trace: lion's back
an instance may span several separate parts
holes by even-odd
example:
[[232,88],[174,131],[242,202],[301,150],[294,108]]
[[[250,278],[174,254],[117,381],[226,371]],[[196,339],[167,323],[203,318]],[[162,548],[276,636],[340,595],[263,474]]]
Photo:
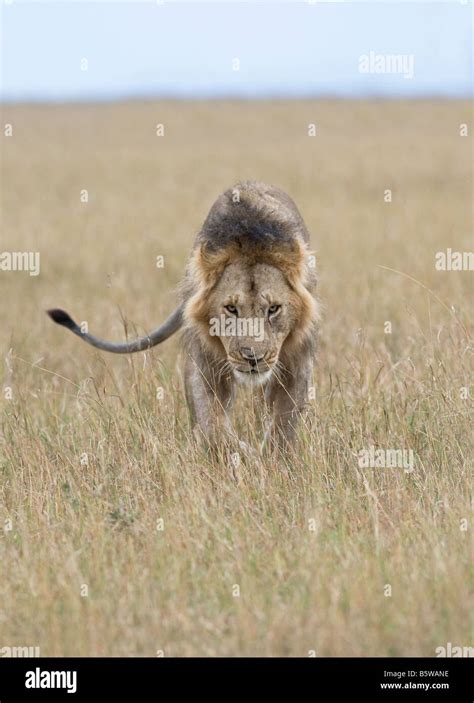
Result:
[[243,181],[221,194],[212,207],[197,238],[197,245],[204,244],[209,251],[215,251],[227,248],[231,243],[245,247],[252,246],[275,249],[280,244],[288,247],[295,238],[300,238],[305,242],[309,242],[309,235],[302,217],[292,199],[280,188],[256,181]]

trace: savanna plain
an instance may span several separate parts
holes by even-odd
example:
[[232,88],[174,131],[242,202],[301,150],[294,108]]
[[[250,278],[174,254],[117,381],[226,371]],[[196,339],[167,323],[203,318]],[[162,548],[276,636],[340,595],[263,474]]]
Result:
[[[471,457],[472,272],[437,270],[436,252],[472,250],[472,205],[471,136],[461,136],[462,124],[471,122],[471,107],[465,101],[353,102],[329,101],[143,102],[70,105],[3,105],[3,123],[12,123],[14,135],[2,138],[1,251],[40,252],[41,272],[0,271],[0,647],[39,646],[42,656],[309,656],[434,656],[438,646],[473,644],[469,584],[472,553],[469,470]],[[294,456],[243,459],[238,467],[223,459],[217,462],[193,441],[181,383],[179,336],[146,353],[123,357],[97,352],[48,320],[45,309],[62,306],[94,334],[116,340],[152,329],[171,312],[192,241],[217,194],[242,179],[262,180],[283,187],[295,200],[309,228],[318,264],[322,318],[313,392]],[[235,419],[243,440],[258,447],[264,415],[259,397],[242,392]],[[414,468],[359,468],[359,451],[371,448],[413,451]]]

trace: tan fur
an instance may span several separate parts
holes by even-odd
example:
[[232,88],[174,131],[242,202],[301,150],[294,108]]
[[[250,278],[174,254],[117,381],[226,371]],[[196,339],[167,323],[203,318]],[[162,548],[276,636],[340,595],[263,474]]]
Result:
[[[315,271],[308,266],[309,251],[307,233],[300,215],[288,205],[289,199],[279,205],[280,190],[267,195],[265,184],[243,184],[244,209],[230,201],[229,191],[218,200],[200,233],[190,258],[183,290],[183,311],[187,357],[185,368],[186,394],[194,424],[212,445],[226,437],[229,442],[234,438],[230,417],[236,378],[257,384],[261,378],[265,386],[266,398],[274,417],[274,424],[268,435],[269,441],[286,444],[294,439],[297,417],[306,404],[314,354],[318,307],[314,294],[316,282]],[[281,306],[277,325],[266,321],[265,341],[257,344],[253,338],[243,337],[232,339],[209,335],[210,320],[226,312],[225,305],[230,301],[240,301],[241,317],[264,315],[262,299],[270,298]],[[263,359],[257,365],[259,377],[244,372],[249,362],[241,358],[241,349],[250,349]],[[252,237],[252,215],[259,219],[257,237]],[[264,235],[267,222],[269,231],[277,233],[269,243]],[[224,243],[216,246],[213,241],[221,235],[221,220]],[[289,233],[286,238],[278,239],[279,228]],[[243,212],[245,226],[241,235],[239,227]],[[225,235],[228,230],[235,233],[225,241]],[[218,204],[217,217],[210,217]]]

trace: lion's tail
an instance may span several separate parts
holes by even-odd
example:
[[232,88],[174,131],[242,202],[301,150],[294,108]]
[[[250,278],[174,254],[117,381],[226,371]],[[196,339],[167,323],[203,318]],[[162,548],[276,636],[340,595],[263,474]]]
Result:
[[83,332],[77,323],[71,318],[67,312],[59,309],[47,310],[48,314],[54,322],[65,327],[85,341],[93,346],[105,351],[122,354],[142,351],[150,348],[166,340],[181,328],[183,321],[183,306],[180,306],[173,312],[163,324],[146,336],[141,337],[132,341],[123,343],[115,343],[103,340],[87,333]]

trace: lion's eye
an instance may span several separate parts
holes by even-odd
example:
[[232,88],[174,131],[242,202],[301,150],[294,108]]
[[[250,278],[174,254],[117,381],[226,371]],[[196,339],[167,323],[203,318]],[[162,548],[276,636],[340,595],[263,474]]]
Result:
[[275,304],[268,307],[268,314],[271,315],[273,315],[279,311],[281,307],[280,305]]
[[232,305],[226,305],[228,306],[224,306],[227,311],[228,312],[233,315],[237,315],[238,312],[236,307]]

